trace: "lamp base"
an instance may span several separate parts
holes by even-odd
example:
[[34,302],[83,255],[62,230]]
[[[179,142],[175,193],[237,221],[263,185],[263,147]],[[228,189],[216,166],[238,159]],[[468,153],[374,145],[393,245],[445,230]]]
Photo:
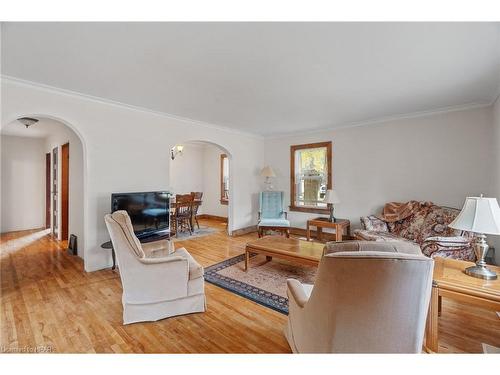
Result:
[[493,280],[497,279],[497,274],[486,267],[484,266],[479,266],[475,266],[469,267],[465,269],[465,273],[470,276],[487,280]]

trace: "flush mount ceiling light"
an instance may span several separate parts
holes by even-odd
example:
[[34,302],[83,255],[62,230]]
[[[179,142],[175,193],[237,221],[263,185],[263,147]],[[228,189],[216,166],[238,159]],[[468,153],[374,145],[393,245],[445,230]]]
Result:
[[28,128],[30,126],[38,122],[39,120],[34,118],[26,117],[22,117],[17,120],[27,127]]

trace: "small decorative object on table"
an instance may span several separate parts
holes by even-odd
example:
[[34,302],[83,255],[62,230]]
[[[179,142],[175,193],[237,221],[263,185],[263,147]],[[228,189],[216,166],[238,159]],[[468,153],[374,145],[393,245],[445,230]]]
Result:
[[475,277],[488,280],[498,279],[496,273],[486,267],[486,263],[484,259],[489,247],[486,241],[486,234],[500,235],[500,208],[496,198],[485,198],[481,193],[481,197],[467,197],[461,212],[454,221],[449,224],[449,227],[456,229],[474,232],[475,236],[475,252],[477,260],[476,265],[472,267],[468,267],[465,271],[466,274]]
[[334,211],[334,204],[336,204],[340,203],[340,201],[337,192],[334,190],[327,190],[326,192],[325,201],[328,205],[330,212],[329,222],[335,222]]
[[274,170],[269,166],[267,166],[262,169],[261,174],[262,177],[265,177],[266,190],[272,190],[273,188],[272,184],[270,179],[276,177]]

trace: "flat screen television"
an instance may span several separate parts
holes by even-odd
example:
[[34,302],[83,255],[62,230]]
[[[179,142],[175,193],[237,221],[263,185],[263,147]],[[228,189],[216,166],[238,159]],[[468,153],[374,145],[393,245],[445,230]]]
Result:
[[155,192],[119,193],[113,193],[111,197],[111,211],[123,210],[127,211],[131,219],[135,234],[139,238],[148,237],[154,235],[160,235],[169,232],[169,218],[170,194],[165,191],[157,191]]

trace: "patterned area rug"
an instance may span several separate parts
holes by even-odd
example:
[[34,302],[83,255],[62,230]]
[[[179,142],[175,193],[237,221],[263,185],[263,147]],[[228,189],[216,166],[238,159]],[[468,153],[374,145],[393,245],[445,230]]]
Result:
[[199,230],[197,227],[196,227],[192,235],[187,230],[185,231],[179,232],[177,236],[173,236],[172,239],[174,242],[177,241],[182,241],[210,235],[219,231],[218,229],[206,226],[200,226]]
[[259,255],[255,255],[250,258],[250,266],[248,272],[244,272],[244,254],[243,254],[205,268],[205,279],[206,281],[284,314],[288,314],[288,301],[286,293],[287,288],[286,281],[289,278],[296,279],[303,283],[314,284],[317,267],[302,266],[277,259],[267,262],[265,256]]

